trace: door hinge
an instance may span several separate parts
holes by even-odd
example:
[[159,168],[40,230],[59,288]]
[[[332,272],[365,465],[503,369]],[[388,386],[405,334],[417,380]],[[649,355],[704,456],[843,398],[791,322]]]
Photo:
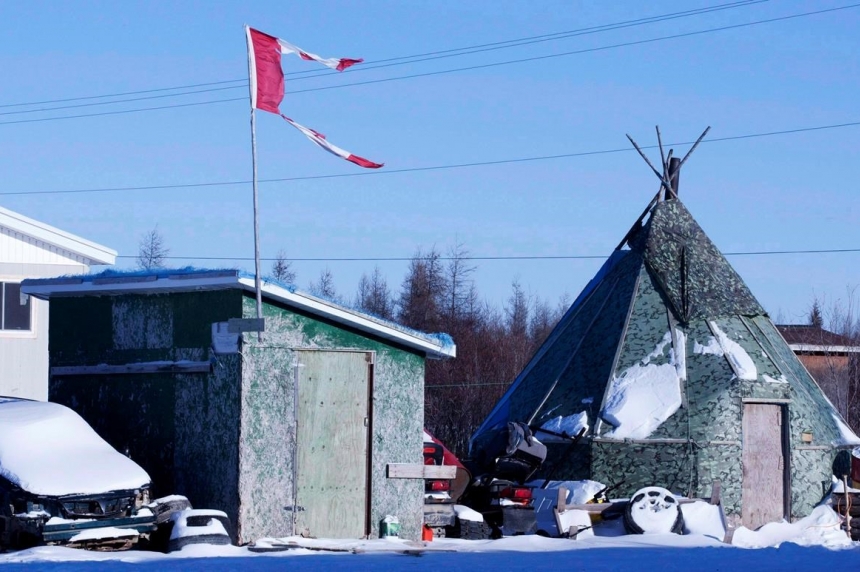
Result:
[[784,457],[780,456],[778,462],[778,468],[780,471],[784,470]]
[[369,417],[364,417],[364,427],[369,427]]

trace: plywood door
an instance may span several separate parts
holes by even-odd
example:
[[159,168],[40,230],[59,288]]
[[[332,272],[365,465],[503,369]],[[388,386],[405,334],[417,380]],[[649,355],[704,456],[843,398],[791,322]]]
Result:
[[357,352],[301,351],[300,358],[298,393],[297,462],[297,493],[296,533],[329,538],[359,538],[367,535],[368,463],[368,395],[369,377],[368,354]]
[[781,520],[785,515],[785,487],[786,465],[783,436],[783,410],[782,405],[754,403],[744,404],[743,430],[743,460],[742,520],[745,526],[754,529],[764,524]]

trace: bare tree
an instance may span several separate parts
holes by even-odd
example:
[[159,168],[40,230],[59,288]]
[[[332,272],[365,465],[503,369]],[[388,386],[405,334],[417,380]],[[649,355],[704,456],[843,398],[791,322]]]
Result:
[[806,366],[819,385],[842,416],[855,431],[860,430],[860,356],[855,353],[846,353],[843,347],[857,347],[860,343],[858,332],[858,323],[856,289],[848,288],[846,301],[837,299],[828,306],[816,297],[813,301],[809,317],[810,325],[822,327],[826,322],[827,330],[818,329],[815,333],[821,338],[814,343],[824,350],[806,362]]
[[273,279],[285,284],[294,284],[296,280],[296,273],[292,267],[292,262],[286,258],[286,254],[284,250],[279,250],[275,260],[272,265],[271,274]]
[[380,268],[376,266],[371,276],[363,274],[359,282],[356,300],[356,307],[361,310],[387,320],[393,319],[394,315],[394,302],[386,280],[382,274]]
[[400,296],[398,302],[398,318],[400,322],[410,327],[425,331],[439,331],[441,324],[441,311],[444,302],[445,286],[445,280],[439,252],[434,247],[425,256],[419,249],[410,262],[409,270],[402,284]]
[[467,314],[470,307],[474,305],[474,300],[470,299],[475,293],[471,277],[477,267],[468,262],[469,252],[462,243],[456,243],[449,251],[449,261],[445,272],[446,284],[444,290],[447,298],[444,311],[445,315],[446,329],[451,330],[456,329],[457,323]]
[[329,300],[337,302],[339,299],[334,286],[333,276],[329,268],[326,267],[320,274],[318,281],[309,285],[309,291],[314,295]]
[[167,256],[171,250],[166,246],[163,236],[159,231],[157,226],[142,236],[139,242],[139,249],[136,261],[139,268],[146,270],[150,270],[164,267]]

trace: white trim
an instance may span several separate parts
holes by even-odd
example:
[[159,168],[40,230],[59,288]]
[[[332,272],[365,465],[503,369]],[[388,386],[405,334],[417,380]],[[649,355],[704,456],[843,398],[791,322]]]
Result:
[[[251,292],[255,292],[254,279],[241,277],[234,271],[164,275],[123,275],[96,277],[76,277],[56,279],[38,279],[26,280],[21,291],[39,298],[78,296],[101,294],[184,292],[190,291],[238,288]],[[310,313],[405,346],[419,351],[431,358],[456,358],[456,346],[444,344],[415,332],[411,332],[383,322],[374,318],[309,295],[291,291],[280,286],[263,281],[262,288],[264,296]]]
[[789,344],[790,349],[795,352],[816,352],[833,354],[842,353],[860,353],[860,346],[845,346],[829,345],[807,344]]
[[[308,295],[290,291],[282,287],[264,282],[263,287],[263,292],[270,297],[292,306],[301,308],[313,314],[322,315],[336,322],[353,327],[360,330],[373,333],[381,337],[422,350],[437,357],[456,357],[456,346],[449,347],[425,338],[393,327],[379,322],[369,317],[320,299]],[[250,278],[239,278],[238,282],[248,291],[254,291],[254,280]]]
[[86,265],[112,265],[116,263],[117,251],[90,241],[6,209],[0,207],[0,227],[5,227],[24,235],[29,236],[43,242],[57,247],[70,253],[87,259]]

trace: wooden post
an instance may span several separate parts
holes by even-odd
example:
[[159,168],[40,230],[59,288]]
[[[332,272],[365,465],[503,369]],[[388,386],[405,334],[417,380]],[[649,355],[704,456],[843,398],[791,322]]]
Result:
[[669,158],[669,171],[668,175],[673,197],[674,198],[678,198],[680,167],[682,160],[676,157]]

